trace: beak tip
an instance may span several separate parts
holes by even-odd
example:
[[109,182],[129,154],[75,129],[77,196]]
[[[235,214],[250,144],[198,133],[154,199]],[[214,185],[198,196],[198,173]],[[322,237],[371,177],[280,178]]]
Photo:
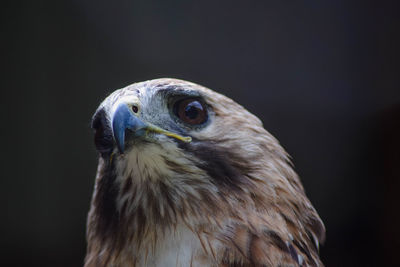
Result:
[[114,137],[117,147],[120,153],[123,153],[124,149],[125,137],[125,129],[117,126],[115,124],[117,123],[113,123],[113,127]]

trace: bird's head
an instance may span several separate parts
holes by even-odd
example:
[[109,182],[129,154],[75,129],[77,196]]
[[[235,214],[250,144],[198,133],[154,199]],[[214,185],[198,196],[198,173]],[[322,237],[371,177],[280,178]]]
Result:
[[[232,192],[249,190],[252,183],[251,170],[261,164],[270,165],[265,159],[284,160],[286,155],[274,138],[264,130],[259,119],[248,112],[241,106],[230,99],[201,86],[189,82],[173,79],[158,79],[150,81],[138,83],[116,91],[104,100],[94,115],[92,125],[95,132],[95,144],[103,159],[116,174],[115,186],[120,187],[117,205],[120,209],[125,203],[127,208],[132,207],[128,202],[139,196],[126,188],[131,185],[133,190],[153,192],[158,200],[159,186],[168,188],[175,199],[182,197],[182,201],[187,199],[205,202],[200,193],[206,194],[209,199],[211,194],[216,196],[225,190]],[[252,178],[264,180],[265,176]]]
[[[115,233],[122,229],[123,234],[132,233],[134,239],[141,240],[143,236],[150,232],[149,228],[165,229],[180,222],[191,225],[193,221],[200,223],[216,222],[218,226],[226,217],[249,219],[248,211],[267,212],[273,221],[277,212],[287,213],[286,218],[295,217],[306,210],[314,211],[304,193],[301,185],[287,158],[287,154],[275,139],[264,129],[260,120],[232,100],[211,90],[196,84],[176,79],[157,79],[131,85],[116,91],[104,100],[95,113],[92,124],[95,134],[95,145],[100,154],[100,160],[89,223],[95,234],[118,239]],[[305,221],[304,224],[311,224],[320,219],[316,217],[314,221]]]

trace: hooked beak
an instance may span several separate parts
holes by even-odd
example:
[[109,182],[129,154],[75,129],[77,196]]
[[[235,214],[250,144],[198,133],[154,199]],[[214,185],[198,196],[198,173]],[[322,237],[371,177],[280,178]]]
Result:
[[144,122],[135,115],[128,105],[124,104],[120,104],[115,111],[112,120],[112,125],[114,138],[116,142],[119,152],[123,155],[125,147],[125,142],[126,130],[130,130],[133,134],[134,137],[140,137],[145,135],[149,132],[153,132],[163,134],[170,137],[180,140],[184,142],[191,142],[191,137],[184,137],[180,135],[167,131],[149,123]]

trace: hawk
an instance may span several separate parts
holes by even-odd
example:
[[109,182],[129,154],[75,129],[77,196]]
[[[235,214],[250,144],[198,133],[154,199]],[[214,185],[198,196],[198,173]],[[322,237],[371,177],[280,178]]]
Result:
[[323,266],[318,255],[319,244],[324,241],[325,229],[319,216],[307,197],[297,175],[293,170],[287,154],[274,137],[264,129],[260,120],[234,101],[205,87],[182,80],[164,78],[137,83],[115,91],[102,102],[93,116],[92,124],[96,148],[99,153],[99,162],[87,225],[87,251],[85,266],[259,266]]

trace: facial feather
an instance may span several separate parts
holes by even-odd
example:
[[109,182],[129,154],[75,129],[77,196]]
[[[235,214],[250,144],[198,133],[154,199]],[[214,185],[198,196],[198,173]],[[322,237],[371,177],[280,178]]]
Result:
[[[100,153],[99,167],[91,209],[89,213],[87,234],[88,246],[86,266],[120,266],[143,264],[148,257],[157,258],[157,248],[167,240],[174,240],[177,230],[184,232],[192,242],[191,261],[216,266],[235,264],[242,266],[264,264],[275,266],[286,263],[301,265],[321,265],[317,251],[318,243],[323,242],[325,230],[321,220],[304,193],[300,180],[292,169],[286,153],[275,138],[264,129],[260,120],[234,101],[211,90],[189,82],[172,79],[158,79],[132,85],[114,92],[102,103],[94,116],[93,124],[96,129],[96,145]],[[162,134],[148,133],[145,137],[128,140],[129,149],[121,155],[110,138],[110,123],[117,106],[123,103],[139,105],[138,116],[145,121],[169,131],[192,137],[193,142],[185,143]],[[205,102],[208,112],[208,120],[203,125],[192,127],[181,122],[171,113],[172,98],[193,97]]]

